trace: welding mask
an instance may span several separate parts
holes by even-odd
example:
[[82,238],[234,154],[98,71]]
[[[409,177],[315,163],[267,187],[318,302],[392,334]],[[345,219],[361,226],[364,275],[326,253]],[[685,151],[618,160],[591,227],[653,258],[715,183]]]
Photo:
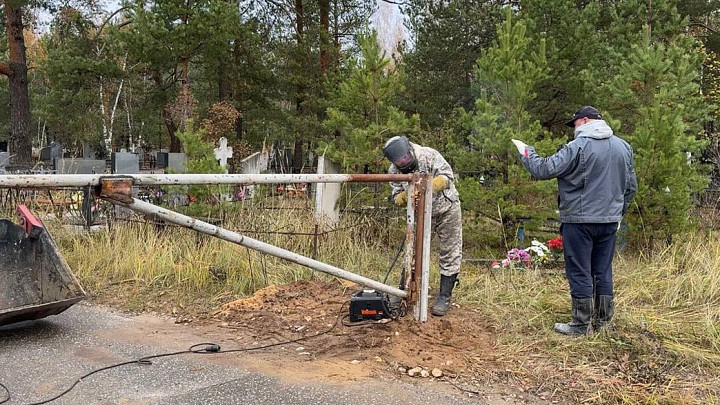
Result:
[[392,162],[398,169],[401,173],[406,174],[417,170],[418,166],[417,160],[407,137],[403,136],[395,136],[387,141],[383,148],[383,152],[386,158]]

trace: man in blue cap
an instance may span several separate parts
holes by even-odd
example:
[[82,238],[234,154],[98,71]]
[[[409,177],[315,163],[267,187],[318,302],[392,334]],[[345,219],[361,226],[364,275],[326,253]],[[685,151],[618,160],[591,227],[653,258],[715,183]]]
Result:
[[564,249],[565,268],[571,295],[571,321],[567,323],[556,323],[554,328],[557,332],[568,335],[579,336],[587,333],[591,324],[597,330],[603,327],[611,320],[614,313],[612,263],[615,246],[615,233],[637,189],[632,149],[629,144],[615,135],[595,107],[585,106],[578,110],[566,124],[575,128],[574,139],[552,156],[545,158],[538,156],[534,148],[518,140],[512,140],[521,156],[522,163],[534,178],[541,180],[557,178],[559,195],[558,200]]

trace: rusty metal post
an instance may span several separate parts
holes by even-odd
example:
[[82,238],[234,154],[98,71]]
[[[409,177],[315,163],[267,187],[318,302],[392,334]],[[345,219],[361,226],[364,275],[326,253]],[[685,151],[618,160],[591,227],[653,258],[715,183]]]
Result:
[[414,277],[415,235],[415,184],[417,180],[417,175],[414,175],[413,180],[408,183],[406,188],[407,196],[406,226],[405,251],[403,266],[405,277],[403,290],[408,293],[407,300],[408,307],[413,306],[417,300],[416,285]]
[[89,185],[83,188],[83,199],[81,209],[82,215],[85,220],[85,226],[88,231],[93,225],[93,216],[92,205],[93,201],[92,196],[92,189]]
[[429,263],[431,232],[431,217],[432,195],[432,188],[431,183],[432,175],[425,173],[421,173],[418,177],[413,195],[413,199],[415,200],[414,209],[416,219],[414,235],[414,268],[413,275],[415,290],[417,297],[414,308],[414,313],[416,320],[423,322],[427,322],[428,302],[429,276]]
[[318,245],[319,231],[319,227],[317,223],[314,225],[313,242],[313,254],[312,258],[317,260],[319,247]]

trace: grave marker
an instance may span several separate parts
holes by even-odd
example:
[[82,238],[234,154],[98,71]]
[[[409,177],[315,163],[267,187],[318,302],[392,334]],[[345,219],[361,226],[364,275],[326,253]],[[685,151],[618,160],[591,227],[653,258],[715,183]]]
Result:
[[227,160],[233,157],[233,148],[227,146],[227,140],[224,136],[219,139],[219,147],[214,149],[214,153],[215,159],[219,161],[220,166],[225,170],[225,173],[227,173]]

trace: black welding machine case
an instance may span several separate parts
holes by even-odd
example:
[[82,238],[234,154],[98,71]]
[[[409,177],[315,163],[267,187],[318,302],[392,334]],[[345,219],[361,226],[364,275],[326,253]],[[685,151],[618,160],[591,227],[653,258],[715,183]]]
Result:
[[350,306],[350,321],[355,322],[365,320],[379,320],[387,317],[384,309],[383,300],[384,298],[382,293],[374,290],[362,290],[351,297]]

